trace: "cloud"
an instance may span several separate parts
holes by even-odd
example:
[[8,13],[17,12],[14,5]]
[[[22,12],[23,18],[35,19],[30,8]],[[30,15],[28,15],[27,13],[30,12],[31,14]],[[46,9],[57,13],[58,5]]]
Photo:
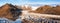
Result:
[[22,4],[34,4],[32,5],[37,4],[45,4],[43,5],[48,4],[46,5],[51,4],[60,4],[59,1],[60,0],[22,0]]
[[41,4],[45,5],[56,4],[60,4],[59,2],[28,2],[25,4],[34,4],[32,5],[37,4]]
[[20,5],[29,4],[34,5],[39,4],[60,4],[59,1],[60,3],[60,0],[0,0],[0,4],[9,3]]

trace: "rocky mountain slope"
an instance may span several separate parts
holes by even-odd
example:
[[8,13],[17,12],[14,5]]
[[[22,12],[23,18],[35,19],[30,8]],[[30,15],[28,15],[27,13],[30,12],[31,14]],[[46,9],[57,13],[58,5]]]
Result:
[[19,16],[20,14],[21,16],[22,11],[21,13],[22,9],[19,9],[15,6],[11,4],[6,3],[6,4],[0,7],[0,18],[4,18],[2,17],[15,21]]
[[[59,16],[60,12],[59,13],[60,10],[60,6],[52,7],[47,5],[43,6],[42,6],[38,8],[34,11],[30,9],[32,8],[31,7],[27,7],[27,9],[25,6],[21,8],[22,7],[17,7],[11,4],[8,4],[8,3],[0,7],[0,18],[4,18],[9,19],[6,21],[10,20],[15,21],[19,18],[21,21],[21,23],[60,23],[60,14]],[[20,22],[18,20],[18,22],[18,23]],[[27,10],[31,10],[30,11],[29,11]],[[33,12],[29,12],[31,11],[32,11]],[[17,23],[17,22],[16,22],[16,23]]]

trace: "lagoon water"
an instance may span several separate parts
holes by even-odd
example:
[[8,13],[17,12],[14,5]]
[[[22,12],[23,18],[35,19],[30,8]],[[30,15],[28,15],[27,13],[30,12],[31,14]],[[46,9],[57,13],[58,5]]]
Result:
[[15,20],[17,21],[12,21],[5,18],[0,18],[0,23],[21,23],[21,20],[19,19]]

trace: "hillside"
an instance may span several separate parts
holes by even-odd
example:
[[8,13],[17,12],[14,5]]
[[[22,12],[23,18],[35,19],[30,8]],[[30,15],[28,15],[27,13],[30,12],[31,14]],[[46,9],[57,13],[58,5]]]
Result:
[[[22,9],[18,9],[18,8],[11,4],[6,3],[5,5],[1,6],[0,11],[0,18],[4,18],[3,17],[14,21],[15,20],[17,19],[20,14],[21,16],[21,13]],[[19,11],[19,12],[18,13],[18,11]]]
[[37,8],[35,12],[37,13],[46,14],[51,14],[56,15],[60,15],[60,6],[58,5],[55,7],[47,5],[43,6],[41,6]]
[[[14,22],[18,20],[16,19],[19,19],[18,22],[19,23],[20,20],[20,23],[22,22],[23,23],[44,23],[44,22],[47,23],[51,23],[55,22],[60,23],[60,6],[57,5],[56,7],[51,6],[47,5],[41,6],[36,9],[37,10],[32,10],[31,6],[26,6],[28,7],[24,6],[22,7],[21,5],[20,7],[15,5],[14,5],[6,3],[6,4],[1,6],[0,9],[0,18],[5,18],[9,20],[6,20],[10,22],[13,21],[11,22],[15,21]],[[10,20],[12,21],[9,21]],[[46,21],[47,22],[45,22],[45,21]]]

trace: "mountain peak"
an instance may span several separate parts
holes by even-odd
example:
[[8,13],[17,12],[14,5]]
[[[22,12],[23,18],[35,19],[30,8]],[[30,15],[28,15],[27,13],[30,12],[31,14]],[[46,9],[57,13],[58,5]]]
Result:
[[[12,20],[15,21],[19,17],[19,15],[21,15],[22,14],[22,12],[20,12],[20,11],[22,11],[22,9],[18,9],[17,7],[11,4],[6,3],[5,5],[2,6],[2,7],[0,8],[0,17],[3,17],[13,21]],[[18,12],[19,11],[19,12]]]

